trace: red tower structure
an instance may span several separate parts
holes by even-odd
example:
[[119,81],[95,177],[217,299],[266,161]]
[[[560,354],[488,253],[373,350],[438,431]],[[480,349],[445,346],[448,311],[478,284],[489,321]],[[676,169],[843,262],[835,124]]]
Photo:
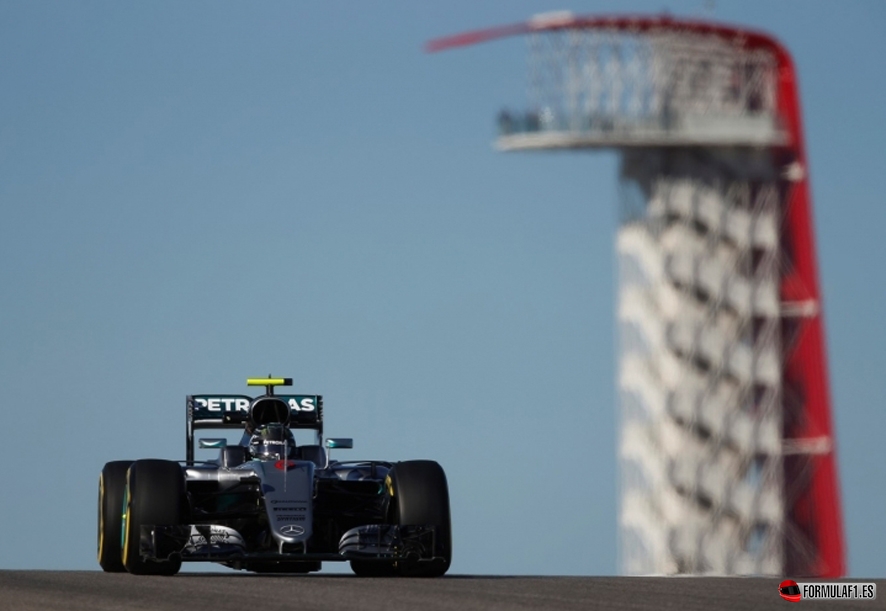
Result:
[[[663,17],[576,17],[569,13],[550,13],[522,23],[468,32],[431,41],[426,48],[434,52],[520,34],[530,37],[530,107],[524,114],[501,113],[498,148],[508,150],[612,148],[622,153],[622,180],[645,199],[619,231],[619,254],[646,261],[647,273],[638,292],[623,268],[619,318],[646,330],[642,358],[622,358],[621,390],[641,398],[623,401],[622,462],[639,464],[641,485],[623,483],[621,511],[623,569],[629,573],[760,573],[831,577],[846,574],[845,552],[810,193],[796,73],[788,50],[768,34],[720,24]],[[634,419],[635,402],[646,415]]]

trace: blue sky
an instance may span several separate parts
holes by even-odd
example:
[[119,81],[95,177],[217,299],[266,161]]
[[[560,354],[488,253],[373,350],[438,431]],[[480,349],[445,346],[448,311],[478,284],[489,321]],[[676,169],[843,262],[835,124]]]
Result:
[[640,12],[712,18],[770,31],[792,50],[799,74],[810,165],[851,575],[886,575],[886,530],[879,527],[886,502],[886,362],[884,205],[886,5],[878,2],[710,2],[476,3],[0,2],[0,382],[7,468],[0,470],[0,568],[94,569],[97,474],[108,459],[184,456],[184,398],[187,393],[246,392],[245,377],[270,373],[295,377],[295,391],[325,395],[328,435],[355,437],[354,458],[438,459],[449,475],[455,533],[453,572],[503,574],[616,574],[616,439],[613,246],[617,215],[617,159],[613,153],[499,154],[492,149],[495,113],[503,106],[519,107],[525,99],[525,43],[518,38],[432,56],[421,45],[431,37],[524,19],[537,12],[567,8],[579,13]]

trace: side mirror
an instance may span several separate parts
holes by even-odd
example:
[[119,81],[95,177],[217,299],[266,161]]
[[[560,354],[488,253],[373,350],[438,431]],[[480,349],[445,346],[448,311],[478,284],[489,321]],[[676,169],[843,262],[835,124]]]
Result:
[[204,449],[218,449],[223,448],[227,446],[227,438],[200,438],[199,441],[199,448]]
[[328,438],[325,445],[329,449],[337,449],[335,448],[349,449],[353,448],[353,438]]

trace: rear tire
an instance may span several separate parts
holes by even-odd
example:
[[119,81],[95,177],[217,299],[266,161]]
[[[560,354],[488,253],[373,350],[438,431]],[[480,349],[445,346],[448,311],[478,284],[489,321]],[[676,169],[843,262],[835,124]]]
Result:
[[391,470],[385,482],[389,496],[389,523],[405,526],[421,526],[432,525],[437,527],[437,535],[435,555],[440,561],[423,563],[351,561],[351,569],[359,576],[375,577],[396,575],[415,577],[439,577],[446,573],[450,567],[452,554],[451,525],[448,485],[444,471],[437,462],[425,460],[398,462]]
[[106,463],[100,475],[98,505],[97,551],[98,561],[103,571],[117,573],[126,571],[122,558],[121,531],[123,508],[123,501],[125,493],[127,471],[132,462],[127,460]]
[[136,461],[129,468],[127,478],[124,523],[123,528],[124,532],[122,557],[124,566],[130,573],[142,575],[174,575],[181,569],[181,558],[159,561],[142,561],[140,554],[140,537],[142,525],[177,525],[182,523],[185,494],[185,485],[182,470],[178,463],[170,461],[149,459]]

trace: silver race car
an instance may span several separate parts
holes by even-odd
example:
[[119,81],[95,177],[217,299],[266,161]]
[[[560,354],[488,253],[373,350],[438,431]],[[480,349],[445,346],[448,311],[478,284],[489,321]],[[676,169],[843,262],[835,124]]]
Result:
[[[207,561],[260,573],[305,573],[320,570],[323,561],[347,561],[358,576],[441,576],[450,568],[452,548],[448,485],[443,469],[435,461],[339,461],[330,459],[329,449],[353,447],[352,439],[337,438],[323,439],[323,401],[321,395],[276,395],[275,386],[291,386],[291,378],[247,379],[249,386],[265,386],[266,393],[257,397],[211,394],[187,396],[186,408],[186,461],[152,459],[108,462],[99,479],[98,520],[98,561],[105,572],[175,575],[183,562]],[[199,439],[199,448],[219,449],[217,460],[195,461],[195,431],[209,428],[243,430],[242,437],[236,446],[225,438]],[[296,444],[295,431],[314,432],[310,443]]]

